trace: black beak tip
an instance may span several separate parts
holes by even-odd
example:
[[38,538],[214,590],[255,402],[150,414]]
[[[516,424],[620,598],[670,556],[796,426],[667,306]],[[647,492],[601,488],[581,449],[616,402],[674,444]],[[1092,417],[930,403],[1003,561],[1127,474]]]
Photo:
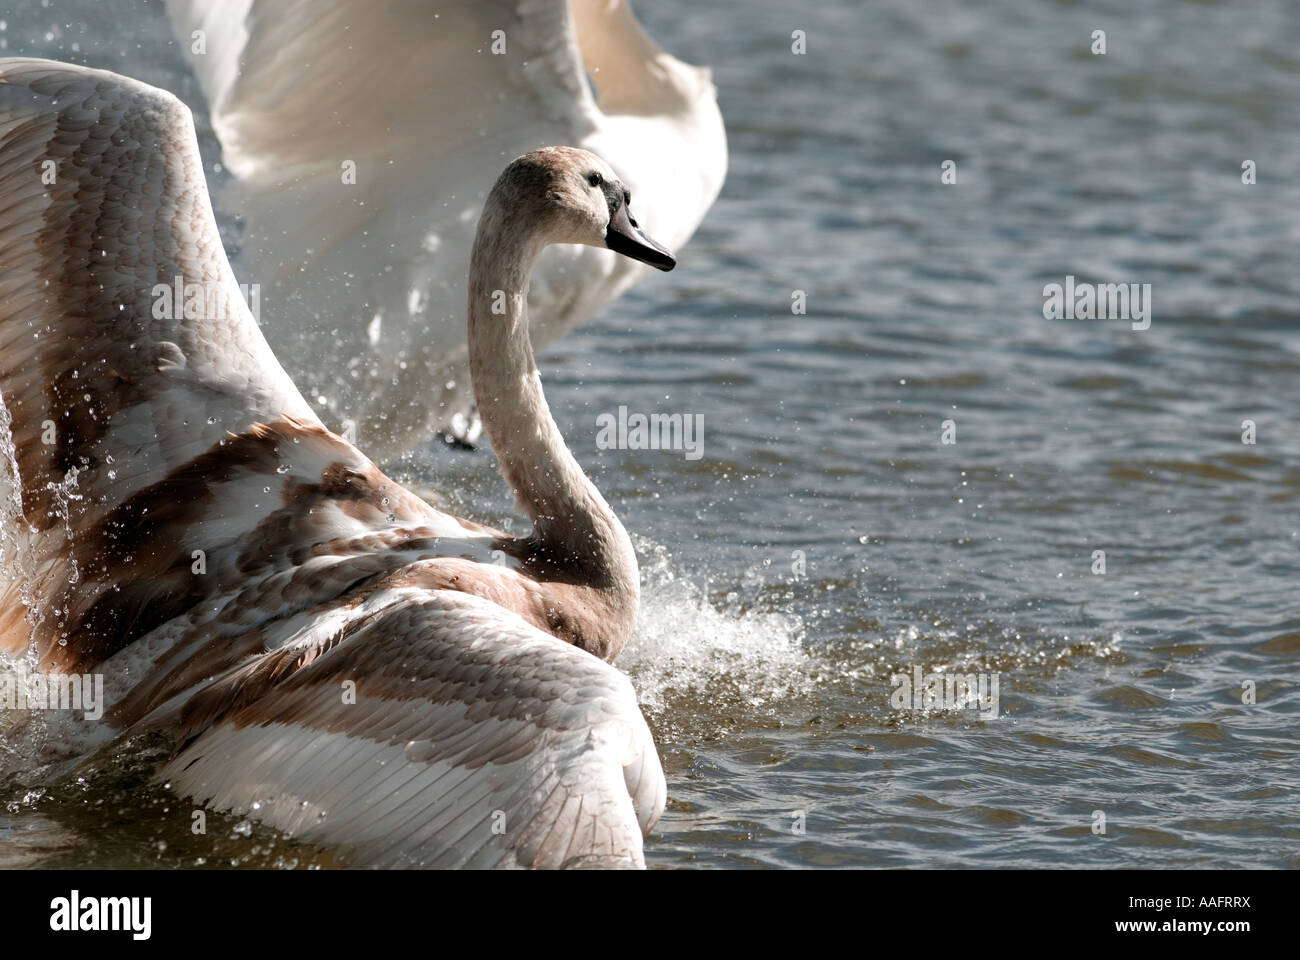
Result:
[[634,234],[611,231],[606,236],[606,244],[609,249],[665,272],[670,271],[677,265],[676,259],[668,250],[638,231]]
[[605,238],[606,246],[613,251],[666,272],[672,270],[676,265],[676,260],[669,250],[649,237],[630,219],[625,205],[612,211]]

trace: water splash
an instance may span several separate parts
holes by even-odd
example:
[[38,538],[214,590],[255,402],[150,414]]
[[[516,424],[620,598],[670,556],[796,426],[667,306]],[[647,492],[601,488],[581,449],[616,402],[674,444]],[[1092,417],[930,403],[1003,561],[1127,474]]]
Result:
[[[0,604],[6,607],[20,602],[25,609],[24,619],[32,632],[49,616],[59,614],[40,593],[38,572],[49,546],[37,541],[38,533],[27,521],[22,495],[23,487],[12,430],[12,418],[2,395],[0,397]],[[84,497],[78,490],[80,469],[72,466],[59,481],[45,484],[52,498],[51,514],[62,523],[64,551],[68,556],[67,583],[71,585],[78,583],[81,575],[75,556],[69,548],[74,539],[73,520],[75,507]],[[29,666],[35,666],[34,651],[28,650]],[[0,654],[0,664],[8,663],[7,658]]]
[[22,485],[12,435],[12,420],[2,395],[0,395],[0,577],[7,594],[13,585],[17,586],[26,604],[30,598],[32,575],[27,547],[30,530],[26,522],[22,499]]
[[641,558],[641,606],[636,633],[616,664],[630,674],[643,707],[651,714],[662,714],[679,699],[715,706],[740,703],[752,707],[774,703],[811,691],[823,666],[818,658],[804,648],[804,621],[793,613],[741,608],[739,601],[720,608],[709,599],[707,586],[675,569],[665,547],[636,536],[636,547]]
[[[12,418],[2,395],[0,395],[0,605],[20,604],[25,608],[24,619],[33,628],[43,616],[35,585],[36,580],[32,546],[35,532],[27,522],[22,497],[22,484],[12,433]],[[13,770],[25,767],[32,746],[41,739],[43,727],[40,719],[25,711],[3,709],[0,715],[0,781]],[[8,683],[13,676],[36,667],[34,651],[31,647],[12,656],[0,652],[0,682]]]

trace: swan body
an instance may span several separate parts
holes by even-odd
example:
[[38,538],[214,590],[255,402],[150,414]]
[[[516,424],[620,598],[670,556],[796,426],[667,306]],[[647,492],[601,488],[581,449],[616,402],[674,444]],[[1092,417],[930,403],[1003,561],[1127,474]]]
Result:
[[[427,5],[401,0],[168,0],[168,9],[183,48],[193,53],[198,30],[203,52],[191,55],[233,183],[221,203],[245,222],[242,264],[272,305],[266,333],[294,377],[335,422],[355,425],[355,436],[380,462],[424,442],[434,432],[473,444],[480,430],[472,401],[463,317],[456,307],[465,286],[471,238],[493,177],[509,159],[546,144],[572,143],[608,160],[636,195],[666,198],[645,216],[647,230],[675,250],[689,238],[719,192],[727,164],[725,133],[709,71],[680,62],[658,48],[637,23],[625,0],[445,0]],[[547,249],[537,265],[529,295],[532,341],[540,350],[626,290],[644,274],[644,267],[602,249],[566,246]],[[341,167],[353,163],[355,183],[343,184]]]
[[[529,274],[551,243],[599,243],[666,269],[672,258],[638,229],[614,171],[590,153],[565,147],[536,151],[511,163],[489,195],[476,236],[469,290],[469,344],[479,405],[506,478],[535,525],[523,539],[442,513],[391,480],[352,444],[325,428],[274,357],[242,299],[215,226],[189,111],[168,93],[111,73],[39,60],[9,59],[0,61],[0,420],[12,436],[1,556],[0,653],[43,673],[104,675],[107,710],[99,723],[71,712],[23,715],[2,732],[7,743],[30,742],[42,763],[73,765],[142,732],[161,731],[177,745],[158,775],[184,796],[268,823],[364,866],[644,866],[642,838],[663,811],[666,789],[655,747],[628,679],[608,664],[630,635],[638,603],[636,561],[625,530],[565,447],[547,409],[533,361],[526,306]],[[158,310],[158,290],[179,278],[208,291],[202,312]],[[494,292],[506,291],[509,309],[493,312]]]

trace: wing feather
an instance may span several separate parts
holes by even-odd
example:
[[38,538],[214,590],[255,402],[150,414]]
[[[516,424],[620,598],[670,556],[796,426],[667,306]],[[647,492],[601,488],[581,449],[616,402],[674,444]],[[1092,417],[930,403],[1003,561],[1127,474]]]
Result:
[[9,481],[25,529],[22,551],[31,563],[23,578],[8,577],[1,598],[0,648],[14,649],[26,642],[25,603],[57,600],[52,592],[91,574],[72,557],[70,543],[147,488],[191,463],[230,432],[287,415],[315,424],[314,416],[267,346],[230,269],[215,225],[188,109],[164,91],[107,72],[31,59],[0,59],[0,405],[13,439]]
[[[229,267],[213,217],[189,110],[171,94],[105,71],[30,59],[0,59],[0,383],[12,422],[28,521],[42,529],[53,524],[49,483],[59,485],[75,469],[79,495],[100,508],[111,508],[145,485],[217,443],[225,433],[286,414],[314,423],[314,416],[267,346]],[[194,295],[191,311],[169,300],[178,276]]]
[[[642,837],[663,811],[663,776],[651,737],[626,677],[597,658],[557,640],[489,602],[457,592],[412,590],[353,633],[265,687],[244,673],[240,685],[264,691],[250,702],[228,703],[218,680],[176,704],[165,705],[140,721],[136,729],[183,724],[182,714],[201,715],[209,722],[160,773],[174,788],[203,802],[260,819],[303,840],[343,849],[350,863],[363,866],[561,865],[643,865]],[[346,679],[357,683],[355,704],[342,695]],[[252,666],[253,673],[275,669],[265,660]]]

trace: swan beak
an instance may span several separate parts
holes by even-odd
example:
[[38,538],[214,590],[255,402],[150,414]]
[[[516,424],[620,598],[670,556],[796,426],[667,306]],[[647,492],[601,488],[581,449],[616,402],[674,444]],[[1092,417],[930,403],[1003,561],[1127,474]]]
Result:
[[627,204],[621,202],[611,216],[607,229],[605,240],[608,248],[632,259],[645,263],[663,271],[671,271],[676,265],[676,260],[668,250],[645,234],[629,215]]

